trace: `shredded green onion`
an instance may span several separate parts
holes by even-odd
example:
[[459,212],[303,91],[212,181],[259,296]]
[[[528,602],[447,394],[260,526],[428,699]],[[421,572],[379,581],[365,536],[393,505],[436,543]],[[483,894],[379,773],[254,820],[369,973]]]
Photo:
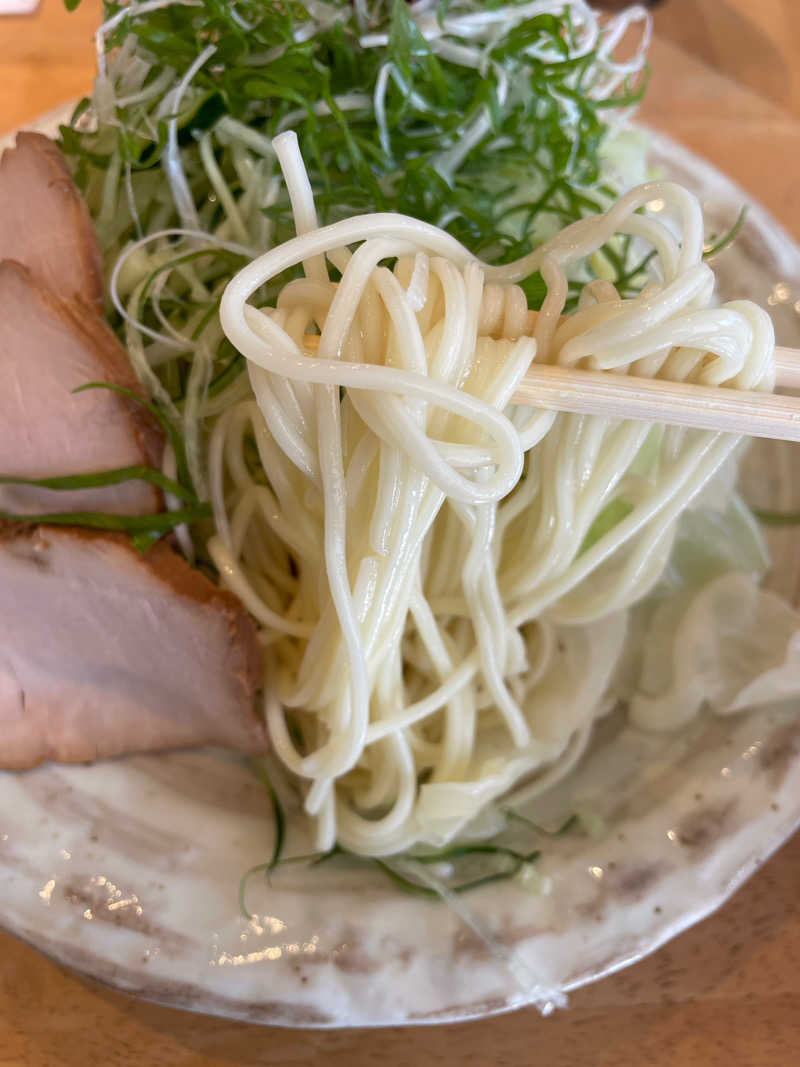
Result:
[[251,768],[263,784],[268,794],[271,805],[275,828],[275,835],[271,857],[268,861],[254,866],[247,871],[240,880],[239,889],[239,906],[241,915],[249,921],[254,917],[246,908],[246,891],[248,882],[254,874],[264,873],[268,881],[271,872],[280,864],[285,841],[286,823],[286,815],[276,790],[262,762],[254,759],[251,763]]
[[93,389],[106,389],[124,396],[140,405],[153,415],[165,433],[175,455],[177,471],[177,479],[181,486],[183,491],[191,491],[197,500],[189,471],[184,442],[182,436],[173,423],[163,412],[157,404],[144,398],[134,391],[116,383],[100,381],[90,381],[74,389],[74,394]]
[[795,525],[800,524],[800,511],[790,512],[782,512],[757,508],[751,508],[752,512],[760,522],[766,525],[779,526]]
[[712,239],[706,246],[703,253],[703,258],[708,259],[717,255],[732,243],[738,235],[742,228],[746,220],[748,208],[745,204],[741,209],[735,221],[728,231],[716,240]]
[[[270,142],[282,129],[295,129],[307,164],[321,223],[370,210],[399,211],[442,226],[490,261],[502,261],[524,254],[565,224],[602,208],[617,191],[605,182],[601,155],[618,109],[632,107],[644,92],[646,71],[608,79],[612,58],[574,17],[570,6],[513,20],[481,46],[457,20],[499,16],[525,6],[522,0],[438,4],[439,33],[422,30],[406,0],[377,0],[368,7],[339,0],[310,5],[289,0],[200,0],[191,4],[105,3],[99,76],[93,101],[80,101],[70,125],[61,128],[61,144],[94,217],[112,283],[113,324],[129,350],[137,372],[159,402],[157,414],[175,452],[178,483],[206,496],[205,441],[212,420],[223,410],[226,397],[238,395],[244,363],[232,356],[220,328],[217,301],[242,260],[295,234],[291,208]],[[642,287],[647,262],[634,263],[629,242],[607,255],[622,295]],[[539,307],[546,289],[538,272],[522,282],[531,307]],[[181,229],[188,212],[198,223],[192,235]],[[571,308],[580,287],[577,279],[571,289]]]
[[[417,881],[398,871],[391,861],[400,859],[425,866],[448,865],[454,868],[442,880],[448,891],[460,894],[497,882],[512,879],[521,873],[526,866],[534,863],[542,856],[539,848],[524,852],[498,842],[461,842],[436,851],[407,853],[385,859],[363,857],[336,845],[326,852],[288,857],[282,856],[285,839],[285,814],[267,772],[258,764],[256,770],[270,797],[276,821],[276,836],[271,859],[251,868],[242,876],[239,891],[240,912],[247,920],[252,917],[246,907],[245,898],[247,883],[254,874],[263,873],[268,877],[279,867],[301,863],[317,866],[340,856],[351,863],[377,868],[400,889],[407,893],[437,900],[440,895],[436,889]],[[511,808],[503,808],[502,812],[510,822],[517,821],[540,836],[557,837],[569,833],[579,825],[579,816],[575,813],[554,830],[547,830]],[[476,870],[476,856],[485,869]]]
[[0,511],[0,519],[32,525],[66,525],[132,533],[143,533],[156,532],[162,534],[179,525],[190,523],[211,517],[211,507],[205,503],[174,510],[142,515],[121,515],[110,513],[83,511],[22,514]]
[[184,500],[196,503],[197,498],[194,492],[155,469],[142,465],[132,466],[85,474],[32,479],[15,476],[0,475],[0,485],[21,485],[56,490],[76,490],[111,486],[134,480],[147,482]]

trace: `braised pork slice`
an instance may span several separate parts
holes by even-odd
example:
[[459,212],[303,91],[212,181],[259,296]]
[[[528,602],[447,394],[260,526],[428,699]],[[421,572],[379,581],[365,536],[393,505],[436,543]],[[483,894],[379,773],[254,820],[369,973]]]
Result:
[[[8,260],[0,264],[0,372],[4,384],[0,394],[0,474],[35,479],[137,465],[160,466],[163,447],[162,433],[155,419],[137,402],[102,388],[75,394],[71,390],[90,381],[111,381],[136,391],[140,390],[125,350],[98,315],[72,301],[59,299],[35,281],[29,269]],[[30,514],[58,511],[94,510],[126,514],[147,514],[160,509],[160,495],[149,483],[139,480],[111,487],[63,491],[0,485],[0,511]]]
[[46,760],[77,762],[131,753],[213,744],[249,751],[264,750],[264,729],[254,710],[254,694],[260,679],[260,652],[252,620],[233,596],[218,589],[161,541],[141,556],[123,535],[68,528],[12,526],[0,531],[0,768],[28,768]]
[[73,183],[68,166],[55,142],[39,133],[22,132],[17,135],[15,148],[6,149],[0,157],[0,259],[13,259],[26,265],[38,281],[61,297],[78,297],[99,309],[103,302],[102,258],[87,205]]

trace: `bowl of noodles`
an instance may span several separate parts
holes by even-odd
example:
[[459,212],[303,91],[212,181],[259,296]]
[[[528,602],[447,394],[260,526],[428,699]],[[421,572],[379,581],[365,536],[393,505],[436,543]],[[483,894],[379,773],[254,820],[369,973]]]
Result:
[[[717,907],[800,822],[800,738],[796,603],[800,562],[790,521],[798,504],[788,445],[618,419],[572,415],[512,403],[531,360],[745,389],[772,389],[774,339],[796,345],[800,330],[789,305],[760,308],[776,285],[800,286],[800,250],[767,213],[724,176],[664,136],[629,127],[636,163],[618,146],[603,174],[626,170],[625,182],[562,227],[563,201],[536,216],[537,239],[522,247],[516,193],[505,204],[510,223],[500,249],[405,210],[327,210],[289,113],[271,141],[218,114],[188,154],[167,122],[163,149],[172,216],[156,210],[144,225],[129,170],[128,213],[107,211],[109,179],[86,172],[84,188],[108,257],[110,299],[136,369],[154,399],[181,412],[190,473],[214,515],[210,526],[176,530],[177,540],[239,597],[259,624],[265,673],[262,704],[272,750],[262,761],[202,750],[0,776],[3,810],[12,812],[0,853],[4,926],[60,960],[116,986],[165,1003],[261,1022],[310,1027],[452,1021],[535,1003],[545,1014],[565,1004],[569,991],[638,959]],[[604,93],[614,93],[636,66],[609,58],[634,16],[592,41]],[[435,165],[450,178],[489,130],[482,112]],[[392,80],[405,76],[402,61],[375,80],[379,143],[392,130]],[[423,2],[414,15],[441,58],[469,65],[472,53],[435,29]],[[226,264],[173,291],[169,279],[183,270],[188,255],[226,257]],[[173,113],[216,46],[207,44],[172,91]],[[454,12],[452,31],[472,40],[487,29],[474,11]],[[103,138],[103,86],[84,134]],[[204,167],[213,193],[198,207],[194,166]],[[135,46],[125,42],[108,60],[131,70]],[[319,111],[367,107],[351,93]],[[141,101],[154,83],[144,76],[123,98]],[[239,175],[238,201],[231,197],[221,160]],[[164,312],[175,291],[185,294],[177,319]],[[583,4],[572,5],[577,27],[591,33]],[[500,104],[512,91],[498,67]],[[183,359],[189,373],[170,376],[170,365]],[[187,379],[180,406],[169,389]],[[537,62],[556,62],[538,42]]]

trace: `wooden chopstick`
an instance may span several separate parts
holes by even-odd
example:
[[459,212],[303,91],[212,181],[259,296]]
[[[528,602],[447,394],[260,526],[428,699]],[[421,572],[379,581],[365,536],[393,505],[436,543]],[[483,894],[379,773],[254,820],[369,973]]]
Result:
[[[581,414],[595,414],[789,441],[800,441],[800,397],[633,377],[601,371],[586,371],[534,363],[529,367],[514,396],[515,402],[546,409]],[[800,350],[775,347],[776,387],[800,389]]]
[[[512,398],[516,403],[555,411],[630,419],[789,441],[800,441],[800,397],[722,387],[713,387],[617,374],[606,371],[592,371],[532,363]],[[800,390],[800,350],[775,347],[776,387]],[[314,352],[319,346],[319,335],[308,335],[303,338],[306,348]]]
[[800,350],[777,346],[774,350],[774,356],[776,371],[776,387],[790,389],[800,389]]
[[790,441],[800,441],[800,397],[673,382],[660,379],[642,379],[600,371],[584,371],[534,363],[529,368],[514,395],[514,402],[556,411],[624,418]]

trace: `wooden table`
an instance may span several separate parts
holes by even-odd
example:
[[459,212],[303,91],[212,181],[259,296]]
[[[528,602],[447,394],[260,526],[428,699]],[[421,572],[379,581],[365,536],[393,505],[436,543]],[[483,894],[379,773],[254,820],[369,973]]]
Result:
[[[0,935],[0,1066],[81,1067],[90,1064],[190,1065],[194,1067],[325,1064],[329,1067],[404,1066],[408,1064],[513,1067],[536,1063],[553,1067],[710,1067],[787,1067],[800,1058],[800,835],[790,842],[717,914],[638,965],[572,996],[569,1010],[543,1021],[533,1009],[479,1022],[430,1029],[332,1032],[273,1030],[191,1015],[135,1001],[70,974],[8,936]],[[790,0],[667,0],[656,14],[658,38],[652,57],[654,73],[644,114],[647,119],[708,157],[760,197],[800,240],[800,2]],[[98,20],[99,0],[84,0],[77,12],[66,16],[60,0],[44,0],[38,16],[0,19],[0,130],[12,127],[89,88],[93,61],[90,33]]]

